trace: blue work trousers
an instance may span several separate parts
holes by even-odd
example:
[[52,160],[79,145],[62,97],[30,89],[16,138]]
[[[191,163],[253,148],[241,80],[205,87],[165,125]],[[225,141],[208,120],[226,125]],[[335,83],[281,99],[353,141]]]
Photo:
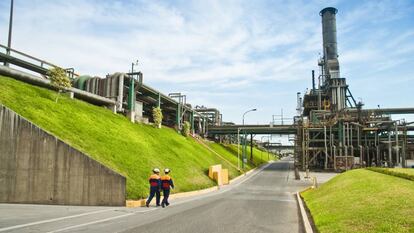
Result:
[[164,195],[162,202],[162,203],[167,205],[168,207],[169,203],[168,200],[170,193],[170,189],[163,189],[163,197]]
[[160,192],[158,187],[151,187],[150,190],[150,194],[148,198],[146,203],[149,205],[152,200],[155,195],[156,197],[156,205],[159,206],[160,204]]

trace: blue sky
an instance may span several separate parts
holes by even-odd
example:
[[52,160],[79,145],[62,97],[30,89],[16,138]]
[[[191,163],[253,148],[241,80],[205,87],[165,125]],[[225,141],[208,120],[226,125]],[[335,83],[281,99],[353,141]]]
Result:
[[[323,7],[332,6],[338,8],[337,23],[339,60],[341,67],[341,75],[346,78],[354,97],[361,98],[367,107],[414,107],[414,1],[347,1],[142,1],[65,0],[15,0],[15,15],[12,47],[65,67],[75,67],[78,73],[103,77],[106,73],[125,72],[130,69],[130,63],[136,59],[140,61],[139,69],[144,73],[144,82],[165,93],[183,92],[191,104],[215,107],[221,110],[225,121],[241,122],[241,113],[251,108],[257,108],[258,112],[250,113],[246,119],[246,123],[268,123],[274,114],[279,114],[282,107],[286,116],[294,116],[296,106],[296,92],[303,92],[311,86],[311,69],[317,70],[317,60],[322,48],[321,21],[319,12]],[[0,5],[0,44],[6,44],[9,7],[9,0],[1,0]]]

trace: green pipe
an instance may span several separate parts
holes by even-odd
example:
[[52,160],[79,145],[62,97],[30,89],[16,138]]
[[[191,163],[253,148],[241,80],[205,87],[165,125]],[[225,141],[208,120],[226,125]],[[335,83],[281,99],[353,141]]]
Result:
[[130,111],[134,111],[135,109],[135,91],[134,80],[135,82],[134,78],[131,78],[130,81],[129,91],[128,98],[128,110]]
[[194,123],[194,111],[192,111],[190,115],[191,126],[191,130],[193,134],[195,131],[194,126],[195,128]]
[[180,130],[180,123],[181,107],[179,103],[177,105],[177,109],[176,120],[177,130]]

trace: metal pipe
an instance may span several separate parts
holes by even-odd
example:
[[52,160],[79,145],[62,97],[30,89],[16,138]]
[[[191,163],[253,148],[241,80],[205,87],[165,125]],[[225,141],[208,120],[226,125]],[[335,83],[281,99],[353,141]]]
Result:
[[407,131],[408,130],[404,129],[403,134],[404,137],[402,147],[403,147],[402,150],[403,150],[402,153],[402,167],[405,168],[406,168],[406,151],[407,135]]
[[[377,109],[362,109],[361,112],[363,113],[367,113],[384,114],[414,114],[414,108],[381,108]],[[353,108],[346,109],[346,112],[353,113],[355,112],[355,114],[358,110],[354,108]]]
[[388,134],[388,151],[389,156],[388,161],[389,159],[388,163],[388,167],[391,167],[392,161],[392,149],[391,145],[392,147],[391,138],[391,133],[389,129]]
[[315,72],[316,71],[312,70],[312,90],[315,91]]
[[[13,78],[20,81],[28,83],[34,85],[46,88],[55,90],[55,88],[51,85],[49,80],[30,74],[4,66],[0,65],[0,75],[2,75]],[[98,105],[104,105],[108,106],[113,107],[115,106],[116,102],[107,98],[97,95],[75,88],[65,88],[65,90],[69,92],[73,92],[75,97],[83,100],[90,103]]]
[[374,143],[374,145],[376,149],[376,166],[377,166],[381,165],[379,163],[378,157],[379,159],[379,152],[378,143],[379,145],[378,140],[378,134],[379,133],[375,132]]
[[327,135],[326,126],[324,126],[324,139],[325,155],[325,169],[329,168],[328,167],[328,154],[327,143],[326,139],[327,141]]
[[124,81],[124,77],[125,75],[121,73],[117,73],[114,75],[118,76],[118,89],[117,102],[118,106],[117,107],[119,111],[122,111],[123,109],[123,99]]
[[336,169],[336,147],[334,144],[333,147],[334,151],[333,149],[334,155],[333,153],[334,157],[334,169]]
[[400,163],[399,148],[398,132],[398,128],[397,121],[395,123],[395,134],[396,150],[396,157],[397,165],[401,164]]

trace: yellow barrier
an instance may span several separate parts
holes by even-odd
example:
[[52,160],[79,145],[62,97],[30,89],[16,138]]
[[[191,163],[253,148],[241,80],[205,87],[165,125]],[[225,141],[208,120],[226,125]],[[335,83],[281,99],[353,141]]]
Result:
[[222,185],[221,172],[214,171],[213,174],[213,180],[214,180],[216,181],[218,186],[221,186]]
[[213,173],[216,172],[221,173],[222,167],[222,165],[220,164],[216,165],[214,165],[209,167],[209,174],[208,174],[210,178],[214,180]]
[[217,182],[217,185],[222,186],[220,185],[225,185],[229,184],[229,173],[228,169],[222,169],[222,165],[220,164],[216,165],[214,165],[209,167],[209,177]]
[[222,184],[224,185],[228,185],[229,183],[229,173],[228,169],[222,169],[221,176]]
[[132,208],[136,207],[140,207],[145,206],[146,202],[146,199],[143,199],[139,200],[127,200],[126,203],[126,207]]

